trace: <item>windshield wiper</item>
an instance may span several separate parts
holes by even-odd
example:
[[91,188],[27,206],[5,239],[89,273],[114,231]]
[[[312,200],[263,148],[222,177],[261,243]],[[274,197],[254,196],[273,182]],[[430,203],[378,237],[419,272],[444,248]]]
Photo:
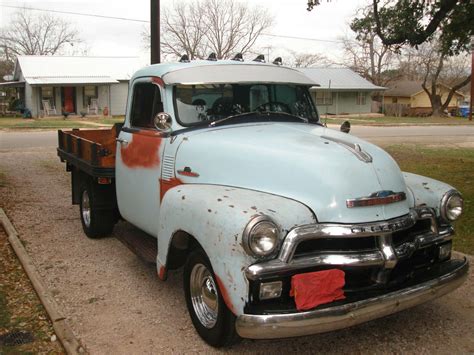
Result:
[[276,114],[284,115],[299,119],[306,123],[310,122],[308,121],[310,120],[304,117],[300,116],[285,112],[267,111],[265,112]]
[[244,117],[252,115],[259,115],[262,113],[256,112],[249,112],[245,113],[242,113],[234,115],[229,116],[218,120],[213,121],[207,126],[209,127],[213,127],[227,120],[239,117]]
[[271,114],[288,116],[303,121],[304,123],[308,123],[311,122],[307,118],[289,113],[285,112],[275,111],[263,111],[265,112],[251,111],[253,112],[242,113],[234,115],[229,116],[215,121],[213,121],[207,126],[209,127],[213,127],[219,124],[228,120],[240,117],[245,117],[253,115],[261,116],[265,115],[266,116],[272,115]]

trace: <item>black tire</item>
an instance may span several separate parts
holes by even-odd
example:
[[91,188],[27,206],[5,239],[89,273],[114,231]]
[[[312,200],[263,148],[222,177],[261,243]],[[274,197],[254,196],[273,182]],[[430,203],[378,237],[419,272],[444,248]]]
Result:
[[111,234],[114,226],[117,221],[117,217],[114,210],[101,208],[98,203],[99,201],[98,194],[91,181],[82,183],[80,190],[80,214],[82,226],[85,234],[90,238],[95,239],[107,236]]
[[[209,260],[205,253],[202,249],[195,249],[189,256],[184,267],[183,277],[186,303],[191,319],[196,330],[203,340],[210,345],[217,348],[231,345],[241,340],[235,329],[235,322],[236,318],[228,308],[225,303],[218,285],[216,278]],[[211,284],[217,292],[217,309],[215,321],[207,323],[207,327],[201,320],[197,313],[203,313],[195,310],[191,294],[191,286],[193,270],[202,270],[203,266],[208,271],[207,276],[211,278]],[[203,279],[200,285],[204,285],[205,281]],[[202,286],[200,290],[205,290]],[[206,281],[208,287],[209,285]]]

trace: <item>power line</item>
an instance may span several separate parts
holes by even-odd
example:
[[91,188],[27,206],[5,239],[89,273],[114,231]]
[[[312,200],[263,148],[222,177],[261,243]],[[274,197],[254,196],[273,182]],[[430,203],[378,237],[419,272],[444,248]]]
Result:
[[274,37],[291,39],[304,40],[322,42],[339,43],[343,43],[343,41],[337,40],[330,40],[320,39],[305,37],[292,36],[280,35],[265,33],[260,34],[264,36]]
[[149,23],[149,21],[145,20],[136,19],[121,17],[108,16],[95,14],[80,13],[78,12],[63,11],[48,9],[44,9],[28,7],[17,6],[0,4],[0,8],[1,7],[30,10],[35,11],[49,12],[54,13],[74,15],[80,16],[100,18],[119,20],[136,22],[145,23]]
[[[0,7],[37,11],[55,13],[72,15],[88,17],[101,18],[107,19],[127,21],[143,23],[150,23],[150,21],[123,17],[118,17],[78,12],[65,11],[27,7],[0,4]],[[329,40],[313,38],[305,37],[292,36],[280,35],[268,33],[262,33],[263,36],[281,38],[301,40],[320,42],[337,43],[343,43],[342,41],[336,40]]]

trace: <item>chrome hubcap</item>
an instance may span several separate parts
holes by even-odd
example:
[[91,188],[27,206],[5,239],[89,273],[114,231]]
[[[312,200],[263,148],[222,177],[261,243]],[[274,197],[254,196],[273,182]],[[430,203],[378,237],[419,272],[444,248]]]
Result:
[[202,264],[195,264],[190,276],[190,294],[195,314],[203,326],[209,329],[216,325],[218,313],[218,299],[217,288],[213,277],[207,267]]
[[90,202],[87,190],[84,190],[82,196],[82,209],[81,211],[84,223],[86,227],[90,227],[91,217],[91,213]]

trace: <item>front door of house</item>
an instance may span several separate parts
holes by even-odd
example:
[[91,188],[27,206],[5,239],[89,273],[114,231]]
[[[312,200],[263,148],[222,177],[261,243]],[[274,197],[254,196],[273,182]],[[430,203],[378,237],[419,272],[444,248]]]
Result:
[[63,87],[62,90],[62,107],[64,112],[70,113],[74,113],[76,112],[75,107],[75,87]]

